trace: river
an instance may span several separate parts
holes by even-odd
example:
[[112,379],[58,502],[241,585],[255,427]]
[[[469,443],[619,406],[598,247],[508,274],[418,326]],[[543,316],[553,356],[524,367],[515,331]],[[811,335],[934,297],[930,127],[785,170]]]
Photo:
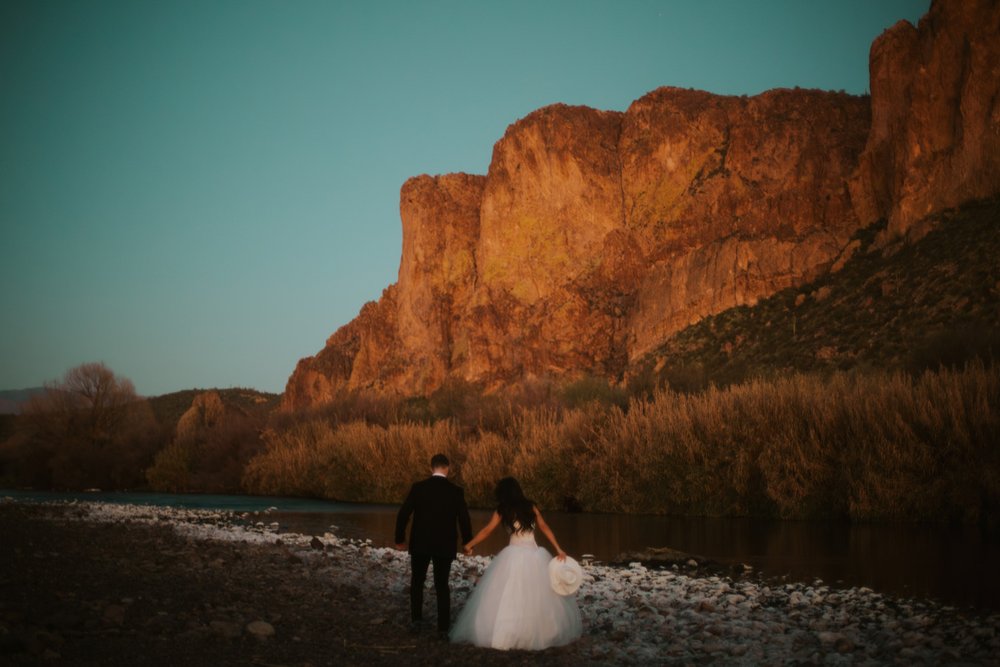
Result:
[[[937,600],[946,604],[992,611],[1000,609],[1000,535],[972,526],[801,521],[547,512],[546,518],[563,547],[572,555],[593,554],[598,560],[611,561],[623,553],[650,547],[668,547],[725,564],[751,565],[755,576],[811,582],[819,578],[830,586],[866,586],[877,591],[898,596]],[[23,500],[82,500],[254,512],[275,508],[267,520],[279,522],[279,531],[321,535],[328,531],[342,537],[369,539],[377,546],[392,545],[396,506],[352,504],[309,499],[223,495],[137,493],[66,493],[0,490],[0,496]],[[507,539],[498,530],[476,553],[491,555],[503,547]],[[489,519],[489,511],[472,510],[473,530],[477,530]]]

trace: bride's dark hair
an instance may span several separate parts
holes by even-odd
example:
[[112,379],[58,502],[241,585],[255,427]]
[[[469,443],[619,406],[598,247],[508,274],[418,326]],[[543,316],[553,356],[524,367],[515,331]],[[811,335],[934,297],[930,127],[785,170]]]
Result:
[[[534,503],[525,497],[524,493],[516,479],[512,477],[506,477],[499,481],[495,490],[495,494],[498,505],[497,510],[503,524],[512,531],[518,530],[525,531],[533,529],[535,522]],[[516,523],[519,528],[514,528]]]

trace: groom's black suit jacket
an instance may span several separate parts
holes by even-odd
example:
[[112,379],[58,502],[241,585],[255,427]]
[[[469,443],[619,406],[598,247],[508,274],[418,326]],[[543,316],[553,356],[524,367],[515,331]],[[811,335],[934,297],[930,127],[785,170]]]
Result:
[[457,550],[458,528],[461,532],[463,545],[472,539],[471,523],[462,488],[439,476],[432,476],[413,485],[397,516],[394,542],[401,545],[405,540],[406,526],[412,513],[413,523],[410,533],[409,552],[413,554],[454,557]]

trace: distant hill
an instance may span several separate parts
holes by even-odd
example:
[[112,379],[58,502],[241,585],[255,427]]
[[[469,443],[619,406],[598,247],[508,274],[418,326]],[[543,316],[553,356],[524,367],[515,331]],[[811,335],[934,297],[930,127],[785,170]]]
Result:
[[[280,395],[244,388],[231,388],[227,389],[190,389],[147,398],[158,421],[162,424],[175,425],[182,414],[189,409],[195,397],[207,391],[217,391],[226,405],[232,406],[248,414],[268,413],[277,407],[280,401]],[[46,391],[43,387],[0,391],[0,415],[14,415],[19,414],[21,407],[31,398]]]
[[934,230],[918,242],[873,249],[872,239],[884,226],[876,225],[856,234],[860,249],[841,269],[802,287],[786,289],[750,307],[733,308],[688,327],[642,360],[633,374],[633,381],[667,383],[679,390],[698,389],[710,383],[726,385],[751,377],[771,376],[788,371],[817,371],[858,368],[894,368],[915,371],[942,366],[958,366],[973,358],[1000,360],[1000,213],[1000,200],[989,200],[942,213]]
[[43,387],[35,387],[26,389],[12,390],[0,390],[0,414],[15,414],[19,413],[22,405],[28,401],[32,397],[45,391]]
[[180,418],[191,406],[196,396],[208,391],[213,391],[217,392],[225,405],[234,407],[248,414],[265,414],[271,412],[278,406],[281,396],[277,394],[268,393],[246,388],[230,388],[228,389],[189,389],[148,398],[149,402],[158,421],[165,425],[176,425]]

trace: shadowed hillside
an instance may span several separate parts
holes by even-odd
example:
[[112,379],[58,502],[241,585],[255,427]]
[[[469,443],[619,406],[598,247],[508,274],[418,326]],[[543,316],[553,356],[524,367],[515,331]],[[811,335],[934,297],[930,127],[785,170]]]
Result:
[[159,423],[166,425],[176,425],[182,416],[192,405],[196,397],[208,391],[215,391],[225,404],[251,415],[266,415],[276,408],[280,399],[280,395],[244,388],[231,388],[227,389],[192,389],[179,391],[148,398],[150,405]]
[[243,469],[247,462],[263,448],[260,437],[281,396],[238,388],[219,390],[189,390],[150,399],[162,425],[169,429],[169,443],[157,453],[145,476],[151,488],[162,491],[239,492]]
[[882,226],[869,227],[856,235],[857,252],[840,270],[799,288],[787,289],[750,307],[733,308],[684,330],[638,364],[631,375],[634,385],[668,384],[676,390],[698,390],[710,384],[726,385],[754,377],[770,377],[793,371],[805,372],[876,368],[918,371],[942,365],[956,367],[973,358],[996,359],[1000,351],[1000,200],[990,200],[940,214],[934,230],[915,244],[898,244],[874,250],[871,243]]

